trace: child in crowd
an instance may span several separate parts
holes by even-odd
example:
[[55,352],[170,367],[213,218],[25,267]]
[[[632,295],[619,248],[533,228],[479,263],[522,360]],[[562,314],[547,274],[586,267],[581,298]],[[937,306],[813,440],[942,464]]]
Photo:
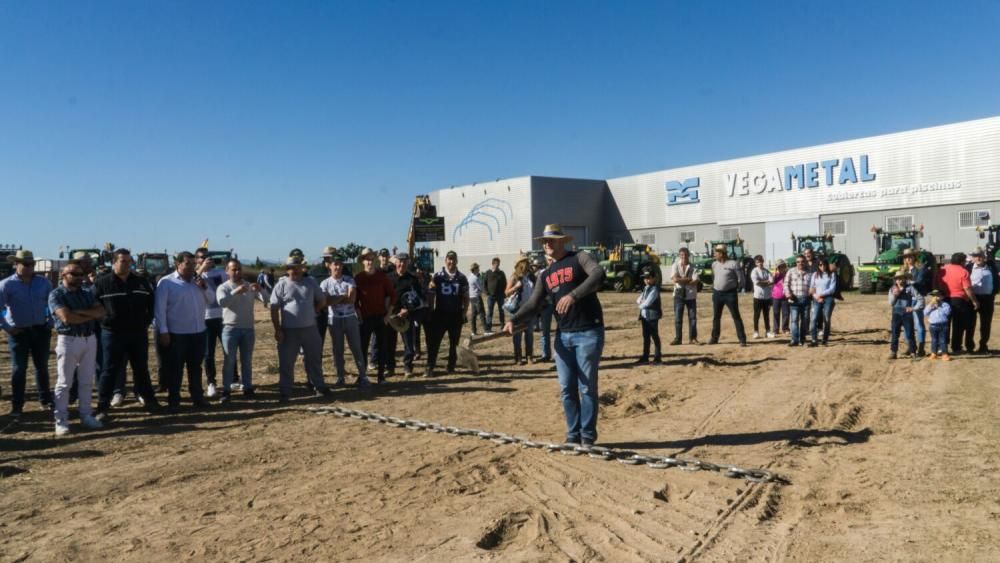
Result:
[[645,268],[642,273],[644,282],[643,290],[637,300],[639,308],[639,319],[642,325],[643,345],[643,353],[637,363],[644,364],[649,362],[650,340],[655,347],[653,363],[661,364],[661,344],[658,329],[659,320],[662,316],[662,308],[660,296],[660,288],[656,281],[655,272],[650,268]]
[[944,361],[950,360],[946,344],[951,310],[948,301],[942,299],[939,290],[933,290],[928,294],[928,298],[924,308],[924,317],[927,318],[930,326],[931,348],[929,359],[933,360],[939,358]]
[[753,309],[754,327],[753,338],[759,338],[758,328],[761,315],[763,313],[764,324],[767,338],[771,338],[775,336],[771,329],[770,319],[772,302],[772,287],[774,280],[770,271],[764,267],[764,257],[757,254],[754,258],[755,267],[751,273],[751,280],[753,284]]
[[779,261],[776,267],[776,271],[772,280],[772,285],[770,289],[773,305],[773,335],[787,334],[789,331],[789,322],[790,306],[784,292],[784,279],[787,273],[788,265],[783,261]]
[[901,270],[894,275],[894,283],[888,294],[889,302],[892,311],[891,324],[891,329],[890,359],[896,359],[898,350],[900,330],[902,330],[907,341],[908,349],[906,355],[912,359],[916,359],[916,348],[914,334],[913,311],[922,308],[921,296],[912,286],[909,280],[909,274]]

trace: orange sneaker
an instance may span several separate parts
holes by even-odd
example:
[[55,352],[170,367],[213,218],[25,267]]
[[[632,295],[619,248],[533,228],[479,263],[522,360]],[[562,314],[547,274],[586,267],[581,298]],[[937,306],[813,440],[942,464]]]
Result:
[[944,361],[949,361],[951,360],[950,356],[946,353],[944,353],[943,355],[942,353],[941,360]]

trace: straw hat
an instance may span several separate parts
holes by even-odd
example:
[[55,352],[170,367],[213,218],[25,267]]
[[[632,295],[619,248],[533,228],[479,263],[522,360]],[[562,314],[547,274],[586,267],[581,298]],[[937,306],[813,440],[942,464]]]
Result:
[[29,262],[34,263],[35,259],[32,252],[29,250],[19,250],[14,254],[7,256],[7,261],[11,263],[18,263]]
[[565,234],[560,224],[546,224],[542,236],[535,237],[535,240],[553,239],[556,240],[571,240],[573,236]]

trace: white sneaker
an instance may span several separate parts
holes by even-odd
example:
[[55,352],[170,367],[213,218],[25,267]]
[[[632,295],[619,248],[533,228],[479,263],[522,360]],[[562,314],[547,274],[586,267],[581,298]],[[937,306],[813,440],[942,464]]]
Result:
[[124,401],[124,397],[122,393],[115,393],[110,403],[110,406],[116,408],[122,405]]
[[486,336],[490,336],[494,335],[494,332],[492,331],[487,331],[482,335]]
[[217,392],[216,387],[214,383],[209,383],[207,388],[206,397],[210,398],[214,398],[216,396]]
[[759,337],[759,333],[755,331],[752,336],[754,339],[758,339]]
[[775,338],[775,333],[773,332],[769,332],[765,335],[769,338]]
[[141,395],[136,395],[135,398],[137,402],[138,402],[140,406],[145,407],[145,401],[142,397]]
[[[91,430],[100,429],[104,427],[103,423],[92,416],[81,417],[81,422],[82,426],[86,428]],[[58,434],[58,428],[57,431]]]
[[244,388],[242,384],[241,383],[237,383],[233,382],[235,383],[230,384],[230,391],[235,392],[242,392]]
[[55,428],[55,436],[62,436],[68,434],[70,431],[68,424],[64,424],[56,423]]

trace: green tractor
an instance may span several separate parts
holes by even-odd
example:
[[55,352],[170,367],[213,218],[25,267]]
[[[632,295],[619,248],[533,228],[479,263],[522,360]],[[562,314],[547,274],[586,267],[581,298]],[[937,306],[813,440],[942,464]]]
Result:
[[979,232],[979,237],[985,240],[984,250],[988,261],[995,261],[1000,258],[1000,224],[996,224],[983,227],[976,227]]
[[714,247],[721,245],[726,248],[727,257],[738,262],[745,278],[744,291],[752,291],[753,287],[750,278],[750,274],[754,267],[753,258],[745,251],[743,239],[705,241],[706,255],[692,256],[691,263],[700,280],[705,287],[712,287],[714,280],[714,276],[711,265],[714,261]]
[[138,254],[135,265],[137,273],[147,278],[154,286],[164,276],[171,272],[170,258],[167,253],[144,252]]
[[422,271],[432,273],[434,272],[434,263],[437,252],[435,249],[428,247],[421,247],[414,250],[414,256],[411,256],[412,263],[414,267],[419,267]]
[[903,251],[910,249],[917,253],[917,261],[926,265],[932,272],[936,269],[937,261],[935,257],[931,252],[921,249],[920,244],[920,239],[923,235],[923,227],[914,230],[896,231],[889,231],[873,226],[872,230],[876,244],[876,253],[874,261],[862,263],[858,268],[858,288],[861,293],[874,293],[887,290],[893,282],[894,276],[903,264]]
[[854,288],[854,268],[847,256],[841,252],[835,251],[834,237],[830,232],[822,235],[797,235],[791,234],[795,256],[789,257],[786,262],[789,267],[794,267],[796,256],[801,254],[807,249],[811,249],[816,257],[824,257],[832,263],[836,265],[838,274],[838,288],[850,290]]
[[642,269],[648,266],[652,268],[656,275],[656,285],[662,285],[662,275],[659,265],[659,257],[649,245],[641,243],[620,243],[617,247],[607,253],[607,259],[598,262],[604,268],[606,275],[605,286],[610,287],[619,292],[627,292],[635,289],[640,278]]

